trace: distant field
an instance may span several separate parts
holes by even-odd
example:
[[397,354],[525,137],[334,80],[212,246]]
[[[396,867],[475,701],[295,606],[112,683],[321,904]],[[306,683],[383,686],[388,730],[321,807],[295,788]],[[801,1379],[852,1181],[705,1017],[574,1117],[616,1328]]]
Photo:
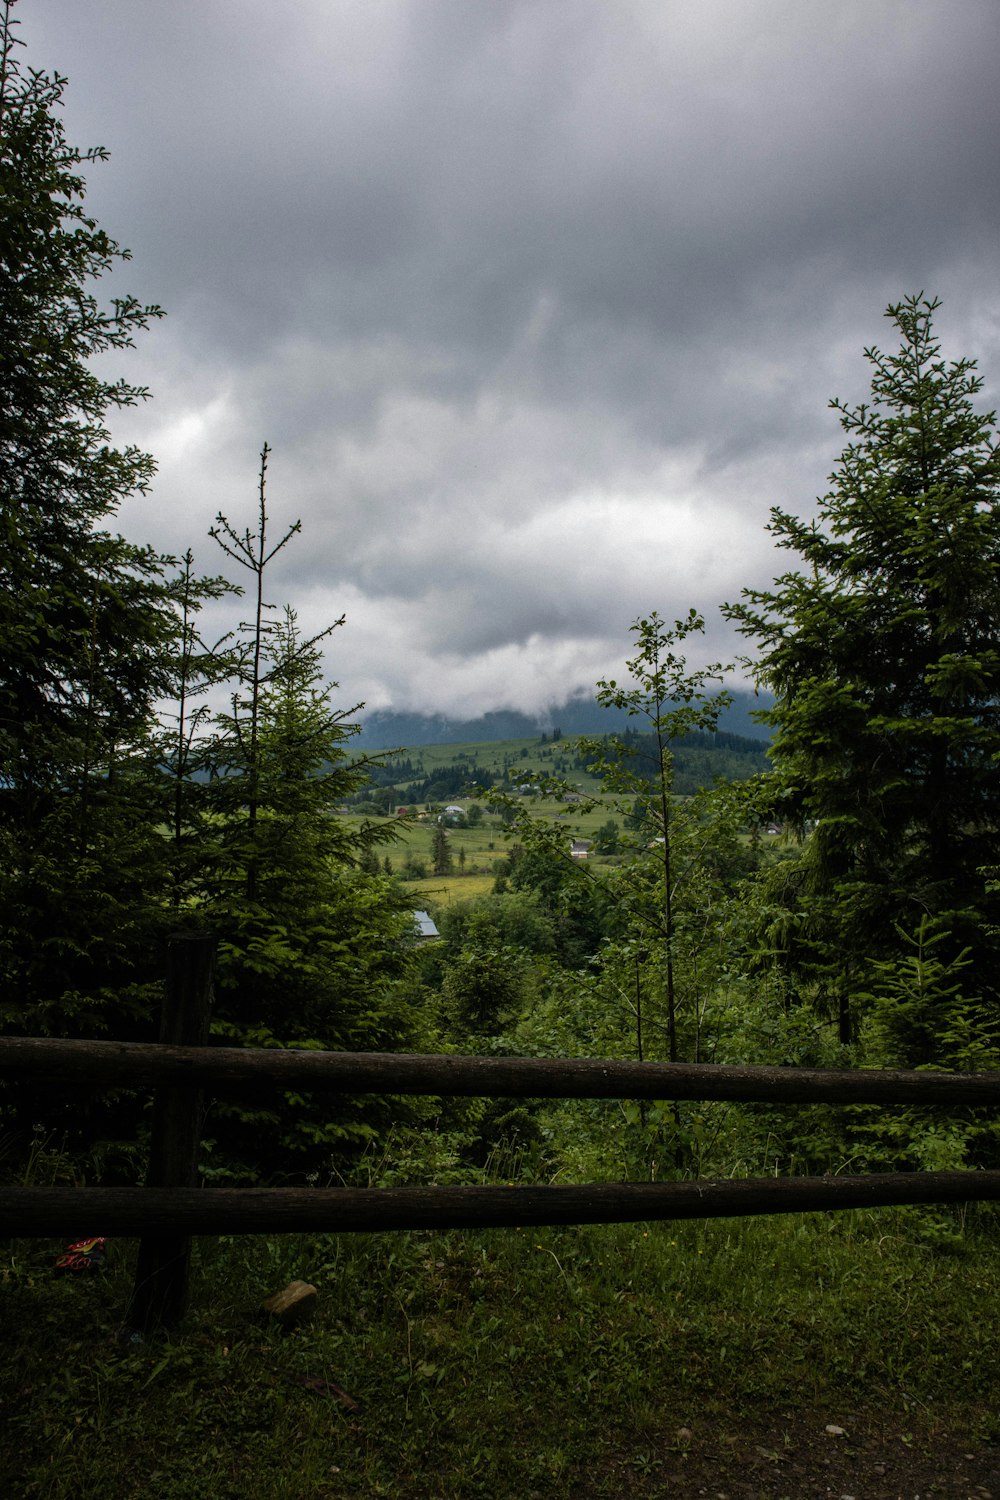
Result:
[[[446,829],[449,850],[457,871],[464,857],[465,883],[469,882],[475,874],[489,874],[497,862],[506,858],[513,840],[501,819],[488,811],[478,826],[465,828],[455,827]],[[551,799],[531,797],[523,800],[532,815],[559,822],[565,829],[567,847],[572,838],[592,838],[597,830],[612,816],[612,808],[603,804],[589,812]],[[380,858],[389,857],[393,873],[400,874],[408,855],[426,861],[430,870],[433,859],[433,840],[438,825],[435,817],[421,810],[397,841],[380,850]],[[476,803],[474,798],[456,798],[451,804],[466,811]],[[349,821],[359,823],[362,819],[349,814]],[[377,825],[380,819],[368,818]]]
[[404,881],[404,888],[414,897],[415,905],[419,908],[422,902],[432,907],[446,906],[472,900],[489,893],[493,889],[494,879],[492,875],[430,877],[426,880]]
[[[507,825],[474,792],[474,784],[485,773],[506,780],[509,771],[524,773],[526,780],[556,777],[584,797],[598,796],[598,801],[590,811],[574,803],[531,794],[519,799],[528,813],[564,829],[567,855],[572,838],[591,839],[612,819],[622,832],[622,818],[610,795],[602,795],[600,781],[575,765],[576,740],[569,738],[553,742],[539,737],[483,743],[463,742],[402,748],[388,757],[389,763],[409,762],[410,778],[400,777],[391,790],[392,808],[405,808],[414,818],[395,842],[384,847],[380,855],[393,874],[406,881],[407,889],[430,906],[475,898],[492,887],[498,863],[506,858],[513,840]],[[445,829],[454,870],[447,876],[433,876],[433,843],[441,806],[457,806],[466,814],[476,806],[483,810],[480,824],[465,828],[452,826]],[[439,773],[441,786],[457,789],[425,802],[426,781]],[[424,864],[426,879],[409,879],[414,861]],[[618,862],[590,853],[591,868]],[[446,776],[457,767],[467,768],[467,775]],[[380,817],[374,810],[364,816],[377,825]],[[359,822],[361,812],[344,814],[351,822]],[[712,759],[711,753],[700,750],[695,753]]]

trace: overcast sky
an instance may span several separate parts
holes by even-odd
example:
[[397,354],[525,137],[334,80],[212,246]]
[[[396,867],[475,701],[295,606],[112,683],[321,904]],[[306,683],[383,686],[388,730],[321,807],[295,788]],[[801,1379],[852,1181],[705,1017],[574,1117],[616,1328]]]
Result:
[[863,399],[869,386],[863,346],[892,342],[885,305],[921,288],[944,299],[938,324],[947,352],[979,358],[992,406],[1000,383],[1000,9],[995,0],[293,0],[20,0],[23,62],[68,75],[66,128],[75,145],[106,145],[111,163],[90,169],[89,205],[133,257],[109,286],[164,305],[168,313],[119,369],[155,397],[115,431],[154,453],[160,470],[152,495],[122,511],[125,532],[176,553],[191,544],[205,572],[224,563],[205,534],[219,508],[241,525],[253,521],[258,450],[272,444],[269,497],[275,523],[304,520],[270,587],[314,629],[347,612],[327,659],[346,700],[471,715],[500,705],[536,710],[620,668],[638,614],[705,612],[712,651],[732,651],[717,606],[789,565],[764,532],[771,505],[809,512],[843,444],[828,398]]

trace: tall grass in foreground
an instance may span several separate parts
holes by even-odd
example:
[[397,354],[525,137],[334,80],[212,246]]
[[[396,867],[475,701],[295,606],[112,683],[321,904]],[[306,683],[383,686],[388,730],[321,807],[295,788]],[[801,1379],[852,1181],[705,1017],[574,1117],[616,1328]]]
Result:
[[[616,1494],[609,1459],[626,1452],[633,1466],[662,1448],[679,1426],[733,1425],[759,1412],[819,1408],[835,1423],[845,1410],[874,1406],[984,1428],[1000,1398],[995,1322],[1000,1284],[995,1221],[989,1209],[953,1217],[916,1209],[614,1227],[201,1241],[192,1311],[180,1334],[135,1345],[116,1339],[128,1291],[131,1246],[117,1244],[107,1274],[84,1283],[52,1279],[50,1246],[16,1244],[2,1274],[4,1379],[0,1461],[4,1495],[52,1500],[157,1496],[162,1500],[294,1500],[362,1496],[515,1497]],[[316,1321],[284,1337],[255,1319],[260,1299],[295,1275],[314,1281],[321,1293]],[[334,1381],[365,1404],[360,1416],[293,1382],[300,1375]]]

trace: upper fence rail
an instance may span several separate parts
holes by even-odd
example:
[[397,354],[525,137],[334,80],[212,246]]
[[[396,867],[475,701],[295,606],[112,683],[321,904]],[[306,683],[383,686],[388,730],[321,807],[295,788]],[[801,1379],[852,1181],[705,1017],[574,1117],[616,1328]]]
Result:
[[585,1098],[725,1101],[964,1108],[1000,1108],[1000,1073],[958,1074],[924,1071],[832,1071],[789,1067],[635,1062],[612,1060],[336,1052],[307,1049],[177,1046],[149,1043],[0,1037],[0,1076],[34,1079],[69,1087],[169,1085],[255,1093],[270,1088],[337,1092],[477,1097]]

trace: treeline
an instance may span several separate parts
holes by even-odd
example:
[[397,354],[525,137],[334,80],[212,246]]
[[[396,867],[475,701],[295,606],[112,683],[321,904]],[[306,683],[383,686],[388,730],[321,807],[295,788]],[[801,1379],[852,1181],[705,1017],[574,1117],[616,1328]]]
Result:
[[372,761],[368,766],[367,777],[370,787],[394,786],[407,783],[421,776],[424,771],[423,761],[415,763],[408,757]]
[[[670,752],[673,759],[673,790],[676,795],[689,796],[712,784],[716,778],[728,781],[741,781],[766,771],[769,767],[766,741],[752,739],[717,729],[711,733],[697,732],[681,735],[671,743]],[[655,735],[642,733],[632,728],[625,728],[620,739],[638,775],[649,785],[656,784],[659,774],[659,755]],[[586,770],[594,758],[589,752],[577,752],[573,763],[578,769]],[[606,736],[598,743],[606,750],[616,737]]]
[[497,779],[491,771],[474,764],[458,764],[440,767],[421,779],[414,779],[410,761],[406,760],[383,768],[372,778],[374,785],[361,791],[355,801],[361,805],[368,803],[388,809],[403,801],[410,803],[439,803],[458,797],[468,797],[472,790],[487,790],[495,785]]

